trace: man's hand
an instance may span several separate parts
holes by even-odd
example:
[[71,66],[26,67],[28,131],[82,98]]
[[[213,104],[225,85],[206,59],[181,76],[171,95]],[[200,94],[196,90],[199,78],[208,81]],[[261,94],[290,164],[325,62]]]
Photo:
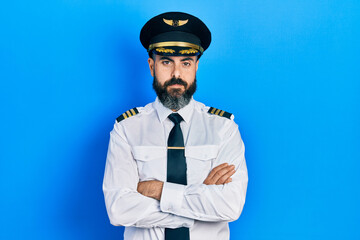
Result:
[[159,200],[161,199],[162,190],[163,186],[163,182],[155,180],[149,180],[151,181],[147,181],[139,182],[138,184],[137,191],[141,194],[145,196]]
[[208,176],[204,181],[203,183],[207,185],[215,185],[213,184],[219,185],[229,183],[233,180],[230,178],[235,172],[235,166],[233,165],[229,165],[226,163],[224,163],[216,167],[210,172]]
[[[229,165],[226,163],[224,163],[212,169],[212,170],[204,181],[203,183],[207,185],[215,185],[213,184],[220,185],[232,182],[231,176],[235,173],[235,166],[233,165]],[[138,184],[137,191],[141,194],[145,196],[159,200],[161,199],[162,190],[163,186],[163,182],[156,180],[149,180],[151,181],[147,181],[139,182]]]

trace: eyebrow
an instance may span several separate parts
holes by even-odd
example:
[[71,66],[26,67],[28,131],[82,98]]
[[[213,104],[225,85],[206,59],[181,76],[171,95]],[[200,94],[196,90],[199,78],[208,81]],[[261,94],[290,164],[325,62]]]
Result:
[[188,57],[181,60],[182,61],[188,61],[189,60],[194,61],[192,58]]
[[[173,62],[175,61],[170,58],[165,56],[163,56],[159,59],[162,60],[168,60],[172,62]],[[194,61],[192,58],[188,57],[185,58],[180,60],[181,62],[190,60],[193,61]]]
[[162,60],[168,60],[173,62],[175,61],[167,57],[163,56],[159,59]]

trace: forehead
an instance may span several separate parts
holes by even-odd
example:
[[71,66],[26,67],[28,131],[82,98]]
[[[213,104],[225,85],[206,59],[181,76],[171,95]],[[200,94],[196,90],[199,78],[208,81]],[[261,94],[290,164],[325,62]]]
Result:
[[195,62],[197,60],[197,56],[163,56],[155,54],[155,60],[158,61],[162,59],[165,59],[170,60],[175,62],[178,61],[184,61],[188,60],[192,61],[191,60]]

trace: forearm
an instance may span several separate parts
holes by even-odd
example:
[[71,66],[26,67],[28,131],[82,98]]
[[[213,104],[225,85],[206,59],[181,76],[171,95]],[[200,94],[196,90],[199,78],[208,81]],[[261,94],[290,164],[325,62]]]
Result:
[[245,202],[247,183],[247,173],[242,172],[242,176],[239,174],[233,178],[233,182],[222,185],[207,185],[203,184],[191,185],[186,186],[177,184],[168,183],[164,183],[160,205],[162,211],[202,221],[234,221],[240,216]]
[[245,158],[245,148],[236,125],[233,125],[233,129],[229,129],[229,133],[222,144],[216,159],[212,163],[216,166],[226,162],[235,166],[235,173],[232,177],[232,182],[221,185],[216,185],[194,184],[186,186],[177,184],[165,183],[162,190],[160,205],[162,211],[198,220],[207,221],[234,221],[239,217],[242,211],[245,201],[248,180],[248,176]]
[[111,224],[118,226],[132,226],[146,228],[157,227],[176,228],[185,226],[190,228],[193,224],[193,220],[161,211],[159,201],[144,196],[135,191],[129,190],[109,190],[104,187],[105,200],[107,211]]
[[110,221],[113,225],[132,226],[147,228],[154,227],[160,227],[175,228],[183,226],[189,227],[193,224],[193,220],[167,213],[161,212],[159,201],[142,195],[137,191],[137,187],[139,180],[137,166],[132,156],[130,148],[120,131],[113,131],[111,134],[105,169],[103,184],[103,189],[106,207]]

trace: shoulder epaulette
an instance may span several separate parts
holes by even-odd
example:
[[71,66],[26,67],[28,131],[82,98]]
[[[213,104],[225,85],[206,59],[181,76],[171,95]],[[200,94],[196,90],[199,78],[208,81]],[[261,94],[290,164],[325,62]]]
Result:
[[140,112],[136,109],[138,108],[133,108],[125,112],[116,119],[117,121],[118,122],[119,122],[125,119],[135,115],[139,113]]
[[208,113],[216,115],[230,119],[231,119],[232,114],[228,112],[218,109],[211,107],[210,108],[208,111]]

